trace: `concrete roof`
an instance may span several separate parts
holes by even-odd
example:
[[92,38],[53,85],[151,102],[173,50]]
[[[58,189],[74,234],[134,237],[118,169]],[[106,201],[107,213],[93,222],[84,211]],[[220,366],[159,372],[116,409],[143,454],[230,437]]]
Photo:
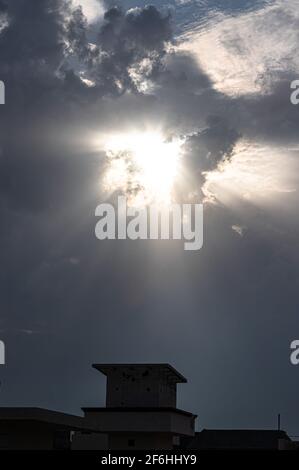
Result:
[[95,429],[86,424],[86,420],[82,417],[36,407],[0,407],[0,421],[34,421],[53,426],[65,428],[72,430],[85,430],[92,431]]
[[113,369],[128,369],[135,370],[147,368],[152,369],[160,369],[177,383],[186,383],[187,379],[174,368],[170,364],[164,363],[123,363],[105,364],[93,364],[92,367],[98,370],[107,376],[109,372],[113,371]]

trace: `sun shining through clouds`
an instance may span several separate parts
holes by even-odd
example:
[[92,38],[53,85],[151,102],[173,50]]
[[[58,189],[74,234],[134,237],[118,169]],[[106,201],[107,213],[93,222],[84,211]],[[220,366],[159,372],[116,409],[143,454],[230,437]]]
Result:
[[[161,132],[127,132],[106,136],[103,146],[106,156],[106,167],[101,182],[102,188],[109,196],[118,191],[125,195],[130,206],[143,207],[150,204],[155,204],[164,207],[177,201],[176,188],[184,186],[185,194],[189,194],[192,188],[188,188],[188,180],[187,176],[184,145],[186,137],[166,139]],[[294,152],[279,149],[247,141],[242,139],[236,146],[231,156],[223,159],[212,171],[202,171],[204,182],[198,181],[195,191],[197,203],[201,189],[203,194],[203,203],[207,204],[216,202],[230,206],[235,201],[242,199],[260,205],[274,203],[279,194],[294,192],[294,185],[290,173],[295,166],[294,161]]]
[[160,132],[128,132],[130,133],[117,134],[109,136],[105,144],[105,150],[107,158],[107,168],[103,180],[103,187],[106,192],[111,193],[118,190],[124,193],[127,197],[129,204],[136,206],[142,206],[153,203],[161,205],[170,205],[173,201],[175,183],[180,174],[181,158],[181,148],[183,143],[183,139],[175,138],[166,139]]

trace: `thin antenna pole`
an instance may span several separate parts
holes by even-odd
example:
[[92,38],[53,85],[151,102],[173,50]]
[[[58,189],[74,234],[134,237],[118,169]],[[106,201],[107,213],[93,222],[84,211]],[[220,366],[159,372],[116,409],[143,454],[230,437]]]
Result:
[[278,431],[280,431],[281,427],[281,416],[279,412],[278,415],[278,422],[277,420],[278,427]]

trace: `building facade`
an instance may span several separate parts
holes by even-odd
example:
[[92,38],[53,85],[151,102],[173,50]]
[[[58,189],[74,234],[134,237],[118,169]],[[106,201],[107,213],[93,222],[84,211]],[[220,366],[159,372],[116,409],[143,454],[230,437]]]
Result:
[[[106,398],[106,407],[83,408],[87,425],[107,435],[107,444],[109,449],[172,449],[178,445],[182,436],[194,437],[196,415],[177,408],[177,384],[188,382],[185,378],[169,364],[94,364],[93,367],[107,377]],[[74,448],[82,448],[83,439],[88,446],[88,437],[78,433],[74,441]],[[90,435],[90,442],[96,440],[95,436]]]

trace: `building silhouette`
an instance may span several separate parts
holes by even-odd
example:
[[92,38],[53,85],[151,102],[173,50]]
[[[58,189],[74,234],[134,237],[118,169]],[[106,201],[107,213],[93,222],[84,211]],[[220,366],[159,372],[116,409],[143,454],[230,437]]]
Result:
[[297,443],[293,442],[285,432],[280,430],[235,430],[229,429],[217,430],[205,429],[195,433],[196,414],[177,408],[177,384],[186,383],[187,379],[169,364],[94,364],[93,367],[107,377],[106,407],[83,407],[84,416],[77,416],[39,408],[8,408],[0,407],[0,449],[24,449],[121,450],[153,450],[192,449],[196,450],[229,449],[290,449],[297,448]]
[[181,443],[182,448],[188,449],[205,450],[278,450],[291,449],[296,447],[289,437],[284,431],[278,430],[266,430],[244,429],[237,429],[233,430],[229,429],[204,429],[200,432],[197,432],[193,438],[184,439]]
[[89,432],[92,430],[87,424],[85,420],[81,417],[67,414],[45,409],[28,407],[23,408],[19,407],[14,408],[8,407],[0,407],[0,450],[63,450],[70,449],[71,445],[71,441],[73,433],[79,430],[82,432]]
[[[106,397],[106,407],[83,408],[86,421],[90,426],[107,435],[109,449],[173,449],[174,445],[179,445],[181,437],[193,437],[195,433],[195,423],[196,415],[177,408],[177,383],[187,383],[186,378],[168,364],[94,364],[93,367],[104,374],[107,378]],[[77,433],[75,441],[78,449],[80,440]],[[88,440],[85,435],[85,445],[88,445]],[[95,436],[91,437],[94,446]]]

